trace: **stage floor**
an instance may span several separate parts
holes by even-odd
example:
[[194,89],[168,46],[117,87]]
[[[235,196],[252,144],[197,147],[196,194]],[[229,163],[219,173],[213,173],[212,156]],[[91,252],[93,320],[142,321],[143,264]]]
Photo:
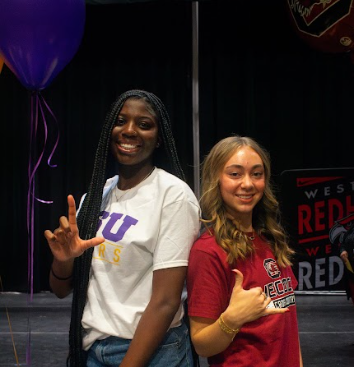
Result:
[[[60,300],[48,292],[34,293],[32,301],[25,293],[0,293],[0,366],[57,367],[65,367],[67,353],[71,298]],[[299,321],[300,339],[303,355],[304,367],[322,367],[326,366],[337,367],[354,367],[354,304],[342,293],[335,294],[296,294]],[[201,359],[201,367],[207,367],[208,365],[205,359]]]

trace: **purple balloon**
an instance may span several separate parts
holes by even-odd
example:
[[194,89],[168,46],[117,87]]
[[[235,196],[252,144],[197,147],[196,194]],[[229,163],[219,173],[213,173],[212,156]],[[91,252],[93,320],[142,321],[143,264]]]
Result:
[[84,31],[85,21],[85,0],[0,0],[0,54],[7,66],[27,89],[39,91],[47,87],[58,74],[72,59],[80,45]]

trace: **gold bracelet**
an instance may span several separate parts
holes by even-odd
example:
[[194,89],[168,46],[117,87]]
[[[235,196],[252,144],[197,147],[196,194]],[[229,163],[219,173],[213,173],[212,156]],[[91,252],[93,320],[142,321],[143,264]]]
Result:
[[232,335],[232,342],[234,338],[239,331],[240,330],[239,328],[235,329],[231,328],[225,324],[225,323],[222,316],[223,316],[223,313],[222,313],[219,318],[219,325],[222,331],[223,331],[228,334]]

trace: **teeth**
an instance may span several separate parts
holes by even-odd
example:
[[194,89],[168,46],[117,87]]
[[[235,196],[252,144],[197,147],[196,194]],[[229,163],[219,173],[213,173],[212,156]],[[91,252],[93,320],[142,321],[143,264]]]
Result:
[[120,144],[120,146],[126,149],[133,149],[137,147],[136,145],[128,144]]
[[246,195],[248,196],[244,195],[238,195],[239,198],[244,199],[248,199],[252,198],[252,195]]

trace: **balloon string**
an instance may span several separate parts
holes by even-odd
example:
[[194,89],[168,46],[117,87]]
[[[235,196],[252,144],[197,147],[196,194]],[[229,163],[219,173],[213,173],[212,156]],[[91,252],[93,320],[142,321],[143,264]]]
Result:
[[[14,354],[17,366],[20,366],[17,353],[16,347],[14,339],[14,337],[11,324],[10,317],[7,306],[5,306],[5,310],[8,322],[11,337],[14,353]],[[2,281],[1,274],[0,277],[0,287],[2,293],[4,291]]]
[[[45,115],[43,108],[43,104],[47,109],[54,119],[57,125],[57,121],[56,118],[46,102],[41,94],[39,92],[37,93],[38,99],[38,103],[40,110],[42,118],[44,130],[44,144],[43,149],[38,160],[38,164],[35,168],[36,171],[42,159],[44,154],[47,141],[48,134],[48,130]],[[57,139],[52,151],[49,156],[47,163],[51,168],[54,168],[58,165],[52,165],[51,163],[51,159],[55,151],[58,144],[59,138],[59,132],[58,132]],[[54,202],[52,201],[46,201],[35,197],[36,200],[43,203],[48,204],[50,204]]]
[[[58,125],[58,122],[54,114],[47,103],[44,98],[40,93],[39,95],[40,99],[47,109],[48,112],[50,113],[54,120],[57,126],[57,138],[52,151],[50,154],[47,162],[49,166],[53,168],[58,166],[56,165],[52,165],[51,163],[51,159],[58,145],[60,136]],[[45,120],[44,118],[44,122],[45,124]]]
[[[30,130],[30,145],[28,169],[28,176],[29,182],[27,198],[27,220],[28,242],[28,278],[29,296],[27,300],[27,304],[32,303],[33,297],[34,249],[34,200],[47,204],[53,203],[53,201],[48,201],[40,199],[35,196],[35,179],[36,173],[42,161],[46,147],[48,135],[48,129],[43,106],[44,106],[54,119],[57,125],[57,120],[48,105],[39,91],[36,91],[31,94],[31,107]],[[37,138],[38,122],[39,116],[41,116],[43,123],[44,138],[42,150],[36,161]],[[30,306],[28,309],[27,324],[28,326],[26,360],[29,367],[31,364],[31,349],[30,351],[31,341],[30,312]],[[47,161],[48,165],[52,168],[57,166],[50,163],[59,141],[59,131],[58,133],[56,141]]]
[[[27,221],[28,243],[28,281],[29,293],[27,299],[27,307],[33,301],[33,267],[34,245],[34,239],[33,235],[34,229],[34,177],[35,169],[33,169],[33,161],[34,151],[36,147],[36,139],[38,123],[38,100],[37,95],[31,94],[31,107],[30,130],[30,138],[28,172],[29,184],[27,198]],[[27,316],[27,334],[26,357],[26,363],[29,367],[31,364],[31,347],[30,338],[31,330],[29,313]]]
[[36,95],[31,95],[31,112],[30,135],[30,148],[29,155],[28,174],[29,182],[27,200],[27,220],[28,242],[28,280],[30,293],[30,301],[32,301],[33,293],[33,237],[32,237],[34,225],[33,220],[33,213],[34,181],[34,177],[35,169],[32,168],[33,164],[33,158],[35,146],[37,129],[38,121],[38,98],[36,98]]
[[[28,170],[29,185],[27,199],[27,225],[29,245],[28,248],[28,277],[30,285],[30,300],[32,300],[33,294],[33,264],[34,242],[34,199],[45,204],[50,204],[54,202],[40,199],[35,196],[35,176],[39,166],[40,166],[46,147],[48,135],[48,129],[43,106],[44,105],[53,118],[57,125],[57,119],[39,91],[36,91],[31,94],[31,111],[30,144],[30,148]],[[39,111],[43,122],[44,136],[44,141],[42,149],[36,162],[35,161],[35,152],[37,144],[37,133],[38,127]],[[51,164],[51,159],[57,147],[59,139],[59,132],[58,132],[55,144],[51,152],[47,163],[52,168],[57,166]]]
[[[38,107],[40,110],[43,122],[44,132],[44,140],[43,147],[38,159],[33,168],[31,167],[29,174],[29,178],[30,186],[32,186],[32,194],[35,199],[40,202],[50,204],[54,201],[46,201],[35,197],[34,192],[35,184],[34,186],[35,180],[35,175],[38,168],[42,160],[44,154],[47,141],[48,131],[47,125],[40,96],[39,92],[37,92],[31,96],[32,99],[35,98],[36,107],[35,116],[35,121],[34,126],[35,124],[33,139],[31,143],[35,150],[36,144],[35,144],[36,140],[38,123]],[[30,163],[31,165],[32,159]],[[54,152],[50,153],[53,154]],[[51,166],[54,167],[56,166]]]

